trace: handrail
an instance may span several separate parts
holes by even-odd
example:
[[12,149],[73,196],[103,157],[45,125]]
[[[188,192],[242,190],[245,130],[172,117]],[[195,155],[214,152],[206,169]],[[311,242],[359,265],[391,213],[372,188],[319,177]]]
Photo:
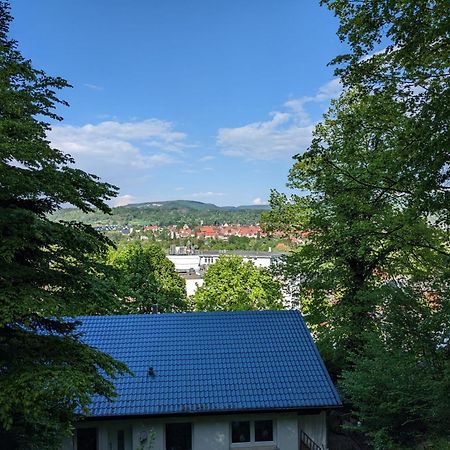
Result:
[[302,430],[300,432],[300,450],[322,450],[324,449],[320,446],[315,442],[314,442],[312,438]]

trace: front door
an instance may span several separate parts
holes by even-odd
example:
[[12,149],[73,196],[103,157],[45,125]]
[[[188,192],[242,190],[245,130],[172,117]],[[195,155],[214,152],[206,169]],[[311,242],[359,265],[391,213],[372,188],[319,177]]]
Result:
[[97,450],[97,428],[81,428],[77,430],[77,450]]
[[192,450],[192,423],[173,423],[171,424],[166,424],[165,430],[166,444],[166,450]]

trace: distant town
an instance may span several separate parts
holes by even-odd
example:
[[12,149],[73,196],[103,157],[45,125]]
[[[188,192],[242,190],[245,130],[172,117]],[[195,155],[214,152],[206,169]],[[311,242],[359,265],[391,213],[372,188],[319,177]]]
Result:
[[[227,241],[231,236],[251,238],[259,238],[268,237],[268,233],[264,232],[259,224],[252,225],[226,224],[220,225],[202,225],[195,227],[190,227],[186,224],[182,226],[172,225],[165,226],[153,225],[147,225],[141,228],[136,228],[131,226],[107,225],[100,225],[95,227],[96,231],[109,232],[115,231],[125,235],[141,234],[141,240],[149,239],[146,233],[151,233],[156,239],[163,235],[171,239],[185,239],[189,238],[196,239],[209,239]],[[300,243],[307,235],[306,231],[296,236],[290,237],[290,241],[294,243]],[[277,231],[270,234],[271,237],[279,238],[283,238],[283,233]]]

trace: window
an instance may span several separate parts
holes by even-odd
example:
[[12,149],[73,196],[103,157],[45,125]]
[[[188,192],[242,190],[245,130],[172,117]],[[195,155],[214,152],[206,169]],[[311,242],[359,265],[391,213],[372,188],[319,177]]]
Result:
[[97,450],[97,428],[79,428],[76,433],[77,439],[77,450]]
[[249,442],[250,442],[250,422],[248,421],[235,421],[237,422],[232,422],[232,443]]
[[232,444],[265,442],[274,442],[273,420],[256,420],[254,421],[234,421],[231,425],[231,440]]
[[259,421],[255,421],[255,441],[258,442],[269,441],[273,441],[273,424],[272,420],[257,420]]
[[125,434],[124,430],[119,430],[117,433],[117,450],[125,450]]
[[166,450],[192,450],[192,428],[191,423],[175,423],[171,424],[166,424]]

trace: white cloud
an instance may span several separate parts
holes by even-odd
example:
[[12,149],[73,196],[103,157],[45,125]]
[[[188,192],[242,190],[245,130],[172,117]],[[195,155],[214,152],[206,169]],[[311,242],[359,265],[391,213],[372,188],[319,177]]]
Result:
[[135,196],[128,194],[114,198],[111,202],[112,206],[116,207],[117,206],[124,206],[131,203],[135,202],[136,198]]
[[312,101],[324,101],[339,96],[342,90],[342,84],[340,79],[336,78],[327,83],[319,88],[319,90],[316,96],[312,97]]
[[259,197],[255,198],[254,198],[252,202],[255,205],[262,205],[263,203],[261,198]]
[[225,193],[220,192],[216,192],[208,191],[206,192],[198,192],[190,194],[191,197],[198,198],[217,197],[221,197],[225,195]]
[[223,128],[219,129],[216,140],[218,146],[222,149],[222,153],[229,156],[242,157],[254,160],[269,160],[290,157],[295,154],[303,152],[310,144],[315,123],[310,117],[305,107],[308,103],[322,103],[338,95],[342,88],[339,78],[335,79],[320,87],[315,96],[308,96],[287,101],[283,106],[283,111],[270,112],[271,118],[267,121],[251,123],[237,128]]
[[96,91],[102,91],[104,89],[103,86],[98,85],[90,83],[85,83],[84,86],[91,90]]
[[209,161],[215,159],[215,156],[211,155],[207,155],[202,157],[198,160],[201,162],[204,162]]
[[77,166],[89,172],[95,173],[106,179],[111,172],[124,171],[132,169],[146,169],[177,162],[174,153],[181,153],[183,149],[189,146],[186,142],[186,134],[174,130],[172,123],[154,119],[150,119],[138,122],[105,121],[95,125],[89,124],[82,126],[67,126],[56,125],[48,133],[48,137],[54,147],[73,156]]

